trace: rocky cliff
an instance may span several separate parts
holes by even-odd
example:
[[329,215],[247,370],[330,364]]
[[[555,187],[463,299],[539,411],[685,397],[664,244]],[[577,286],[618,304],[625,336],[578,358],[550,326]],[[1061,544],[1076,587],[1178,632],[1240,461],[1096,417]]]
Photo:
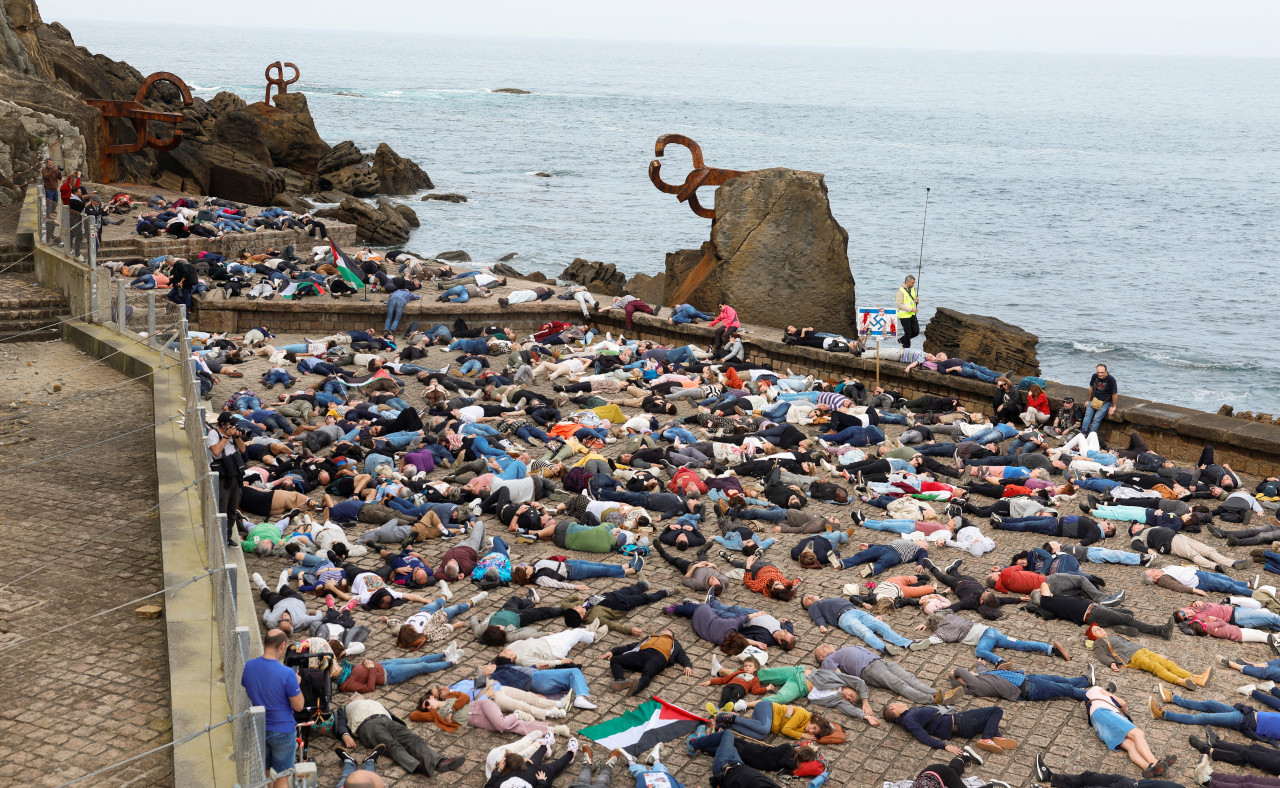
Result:
[[[0,0],[0,175],[0,205],[18,198],[20,187],[38,171],[40,150],[46,145],[65,170],[82,169],[88,178],[151,184],[262,205],[282,202],[295,205],[296,196],[331,187],[361,198],[379,193],[406,194],[434,187],[424,170],[384,144],[366,155],[348,141],[334,149],[319,136],[303,93],[278,95],[271,105],[261,102],[250,104],[230,93],[221,93],[208,101],[195,97],[191,106],[183,108],[178,90],[167,83],[157,83],[143,102],[157,110],[182,113],[183,143],[168,153],[148,149],[107,159],[103,154],[107,141],[98,111],[84,103],[85,99],[132,100],[145,77],[131,66],[76,46],[69,30],[57,23],[45,24],[33,0]],[[120,141],[133,139],[132,125],[118,119],[113,122],[113,137]],[[338,151],[340,162],[328,170],[322,165]],[[157,137],[168,137],[168,129],[156,128]]]
[[1018,327],[993,317],[961,313],[948,308],[939,308],[928,322],[923,349],[930,353],[946,352],[951,357],[967,360],[989,367],[999,373],[1013,371],[1018,376],[1041,376],[1036,349],[1039,337]]

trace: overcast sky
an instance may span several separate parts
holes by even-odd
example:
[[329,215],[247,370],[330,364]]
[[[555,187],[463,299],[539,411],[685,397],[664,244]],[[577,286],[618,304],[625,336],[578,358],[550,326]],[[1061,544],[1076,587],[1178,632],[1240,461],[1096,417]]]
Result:
[[402,31],[408,33],[594,39],[938,49],[1270,57],[1280,56],[1280,0],[909,0],[901,3],[855,0],[475,0],[464,2],[384,0],[362,3],[340,0],[270,3],[224,0],[214,3],[158,3],[153,0],[38,0],[45,21],[112,20],[207,24],[218,19],[229,25]]

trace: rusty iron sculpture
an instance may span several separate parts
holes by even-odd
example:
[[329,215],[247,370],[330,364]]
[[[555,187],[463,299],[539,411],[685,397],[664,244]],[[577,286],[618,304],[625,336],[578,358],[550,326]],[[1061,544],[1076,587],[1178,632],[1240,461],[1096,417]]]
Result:
[[[104,147],[103,173],[110,172],[108,157],[128,153],[136,153],[146,146],[163,152],[176,148],[182,142],[182,130],[178,127],[184,119],[183,113],[151,110],[142,103],[153,85],[158,82],[166,81],[176,86],[181,95],[183,106],[191,106],[193,102],[189,89],[182,79],[169,72],[157,72],[150,75],[142,82],[132,101],[108,100],[86,100],[86,103],[97,108],[102,116],[106,139],[111,140],[111,119],[120,118],[130,121],[137,137],[130,143],[109,143]],[[159,138],[152,134],[150,126],[152,122],[170,125],[174,128],[168,138]]]
[[[277,61],[267,66],[265,72],[267,83],[264,103],[271,105],[271,94],[273,86],[277,88],[277,95],[285,95],[288,91],[288,86],[297,82],[300,77],[300,71],[294,63]],[[284,76],[285,67],[291,68],[293,72],[292,78],[286,80]],[[272,75],[272,68],[276,71],[275,76]]]
[[667,144],[676,144],[686,147],[692,153],[693,169],[681,184],[675,185],[664,182],[660,175],[661,162],[656,158],[649,163],[649,176],[654,185],[662,192],[677,195],[678,202],[688,202],[693,212],[703,218],[715,219],[714,209],[704,208],[698,200],[697,190],[704,186],[718,186],[733,178],[749,174],[755,171],[743,171],[713,168],[705,166],[701,149],[697,142],[686,136],[678,134],[664,134],[657,139],[655,146],[655,157],[663,157]]
[[[660,176],[661,162],[656,158],[649,163],[649,176],[654,185],[662,192],[676,195],[679,202],[688,202],[692,211],[698,216],[715,220],[715,210],[702,207],[697,196],[697,190],[703,186],[718,186],[733,178],[750,174],[756,171],[742,171],[705,167],[701,147],[689,137],[677,134],[666,134],[659,137],[655,145],[655,156],[663,157],[667,144],[682,145],[691,151],[693,169],[681,184],[675,185],[664,182]],[[709,277],[717,261],[713,248],[707,244],[707,250],[682,282],[666,295],[667,306],[688,302],[695,292]]]

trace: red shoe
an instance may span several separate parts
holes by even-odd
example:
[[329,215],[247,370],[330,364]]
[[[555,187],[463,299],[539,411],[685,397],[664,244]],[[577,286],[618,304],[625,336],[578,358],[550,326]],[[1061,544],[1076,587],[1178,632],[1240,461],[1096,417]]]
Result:
[[327,608],[334,608],[335,600],[332,594],[327,594],[325,599]]

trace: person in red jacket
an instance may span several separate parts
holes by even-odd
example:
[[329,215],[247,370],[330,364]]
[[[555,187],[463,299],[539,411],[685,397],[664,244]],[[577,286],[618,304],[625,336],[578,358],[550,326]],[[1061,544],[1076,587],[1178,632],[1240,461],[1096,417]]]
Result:
[[708,493],[708,487],[703,479],[697,474],[695,470],[686,466],[678,469],[673,475],[667,486],[668,490],[673,493],[682,494],[688,498],[694,498]]
[[718,315],[709,323],[709,327],[715,328],[714,340],[715,344],[714,350],[718,351],[723,347],[725,340],[737,332],[741,325],[735,309],[726,303],[720,303]]
[[1021,414],[1021,419],[1026,427],[1035,428],[1048,422],[1051,415],[1049,400],[1047,396],[1038,384],[1033,384],[1028,388],[1027,399],[1027,410]]

